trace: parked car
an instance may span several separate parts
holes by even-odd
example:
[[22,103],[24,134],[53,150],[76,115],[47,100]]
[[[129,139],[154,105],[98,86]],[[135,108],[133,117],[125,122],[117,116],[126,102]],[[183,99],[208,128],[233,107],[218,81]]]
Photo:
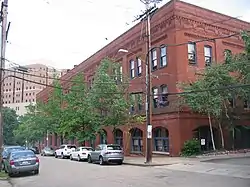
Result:
[[13,151],[8,154],[7,158],[4,162],[5,168],[5,172],[6,172],[10,175],[8,176],[13,176],[13,175],[22,173],[27,172],[34,172],[34,174],[38,174],[39,172],[39,160],[38,158],[33,151],[29,150],[21,150],[17,151]]
[[124,158],[124,154],[122,148],[119,146],[121,145],[111,144],[99,144],[94,151],[92,151],[88,157],[88,162],[90,163],[94,162],[99,161],[99,164],[102,165],[106,163],[116,163],[121,165],[123,162]]
[[87,160],[88,158],[88,157],[92,151],[93,151],[95,150],[91,147],[78,147],[76,150],[71,152],[70,159],[73,160],[81,161],[82,160]]
[[32,151],[36,154],[39,154],[39,148],[35,146],[29,148],[28,149]]
[[27,148],[20,146],[4,146],[2,154],[2,159],[3,157],[2,162],[2,169],[3,171],[5,166],[4,165],[4,161],[7,157],[10,152],[20,150],[24,150]]
[[49,147],[45,147],[45,148],[41,150],[41,156],[54,156],[55,154],[55,150],[54,152],[53,148]]
[[59,157],[63,159],[66,158],[70,158],[71,152],[76,149],[76,146],[74,145],[68,144],[64,144],[62,145],[61,145],[59,149],[55,150],[55,158],[58,158]]

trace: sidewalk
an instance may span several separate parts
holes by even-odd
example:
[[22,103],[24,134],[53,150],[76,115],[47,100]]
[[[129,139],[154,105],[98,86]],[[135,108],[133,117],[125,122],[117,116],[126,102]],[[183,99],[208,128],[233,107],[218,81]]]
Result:
[[146,167],[151,166],[162,166],[171,165],[179,163],[188,163],[196,160],[198,159],[192,158],[174,157],[162,156],[152,157],[152,163],[145,163],[145,158],[143,157],[125,157],[123,164],[126,165],[130,165]]
[[239,158],[250,157],[250,153],[240,153],[236,154],[232,154],[220,155],[215,155],[203,156],[205,155],[190,158],[178,157],[158,156],[152,158],[152,163],[146,164],[145,161],[145,157],[125,157],[124,161],[124,165],[130,165],[146,167],[151,166],[162,166],[178,164],[188,164],[196,162],[207,162],[213,160],[226,159]]

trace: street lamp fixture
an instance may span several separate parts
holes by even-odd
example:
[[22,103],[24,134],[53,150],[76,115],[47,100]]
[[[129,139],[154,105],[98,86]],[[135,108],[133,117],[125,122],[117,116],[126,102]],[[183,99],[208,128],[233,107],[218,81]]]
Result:
[[125,49],[119,49],[118,52],[128,53],[129,51]]

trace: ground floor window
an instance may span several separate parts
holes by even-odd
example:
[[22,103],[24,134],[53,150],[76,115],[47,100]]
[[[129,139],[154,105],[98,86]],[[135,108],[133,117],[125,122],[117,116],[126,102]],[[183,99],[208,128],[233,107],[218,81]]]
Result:
[[139,153],[143,151],[143,133],[140,129],[136,128],[135,128],[131,130],[131,152],[134,153]]
[[154,147],[154,151],[163,152],[169,152],[169,133],[167,129],[162,127],[158,127],[153,130]]

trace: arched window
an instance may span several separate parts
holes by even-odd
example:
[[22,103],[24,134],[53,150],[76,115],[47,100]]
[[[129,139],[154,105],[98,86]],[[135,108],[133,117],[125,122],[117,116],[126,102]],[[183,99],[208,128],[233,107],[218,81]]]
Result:
[[165,152],[169,152],[169,133],[167,129],[162,127],[158,127],[153,130],[154,146],[154,151]]
[[141,153],[143,150],[143,133],[140,129],[136,128],[134,128],[130,131],[131,135],[131,153]]
[[122,148],[123,146],[123,132],[119,129],[115,129],[114,133],[114,137],[115,143],[121,146]]

